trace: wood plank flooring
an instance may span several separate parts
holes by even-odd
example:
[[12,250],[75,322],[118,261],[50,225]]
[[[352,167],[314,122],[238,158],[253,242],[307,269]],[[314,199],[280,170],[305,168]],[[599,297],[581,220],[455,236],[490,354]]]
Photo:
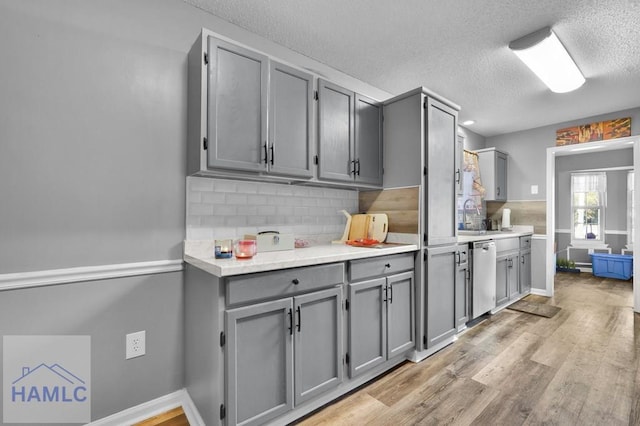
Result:
[[527,300],[550,304],[563,308],[552,319],[506,309],[471,328],[455,342],[421,363],[415,364],[407,362],[379,379],[298,422],[302,425],[499,425],[640,425],[640,314],[633,314],[632,282],[599,278],[586,273],[575,274],[565,273],[556,275],[555,296],[551,299],[538,296],[528,296]]

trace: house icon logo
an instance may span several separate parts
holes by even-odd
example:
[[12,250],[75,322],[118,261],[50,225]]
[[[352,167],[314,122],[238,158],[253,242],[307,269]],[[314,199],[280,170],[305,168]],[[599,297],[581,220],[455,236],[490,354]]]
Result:
[[86,401],[87,397],[87,389],[85,381],[81,379],[57,363],[52,365],[47,365],[42,363],[34,368],[22,367],[22,375],[12,383],[11,392],[11,398],[12,402],[65,402],[69,403]]
[[81,423],[85,424],[91,422],[91,336],[49,335],[24,336],[3,336],[2,359],[2,418],[0,422],[40,424],[52,423],[67,424]]

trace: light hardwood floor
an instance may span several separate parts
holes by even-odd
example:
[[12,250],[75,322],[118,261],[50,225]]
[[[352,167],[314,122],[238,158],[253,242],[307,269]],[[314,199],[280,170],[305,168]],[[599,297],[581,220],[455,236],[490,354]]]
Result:
[[471,328],[454,343],[421,363],[406,363],[379,379],[302,420],[300,425],[542,425],[640,425],[640,314],[633,314],[632,282],[598,278],[586,273],[574,274],[557,274],[554,298],[528,296],[528,300],[548,303],[563,308],[551,319],[506,309]]
[[[561,311],[550,319],[506,309],[470,329],[454,343],[421,363],[406,363],[379,379],[300,421],[301,425],[534,425],[640,425],[640,314],[633,314],[632,282],[604,279],[582,274],[557,274],[555,296],[551,299],[531,295],[527,299],[562,307]],[[189,425],[180,409],[141,424],[171,426]]]

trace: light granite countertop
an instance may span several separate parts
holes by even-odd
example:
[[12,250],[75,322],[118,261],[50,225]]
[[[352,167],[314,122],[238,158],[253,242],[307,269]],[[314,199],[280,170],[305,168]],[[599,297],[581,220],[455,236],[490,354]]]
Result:
[[466,234],[465,231],[459,231],[458,240],[459,243],[464,243],[480,241],[495,240],[529,235],[533,235],[533,226],[520,225],[516,226],[515,224],[511,230],[499,231],[487,231],[483,234],[474,232],[470,234]]
[[184,250],[184,258],[185,262],[214,275],[220,277],[267,271],[351,260],[416,251],[418,250],[418,244],[405,244],[395,243],[385,244],[379,248],[368,248],[354,247],[344,244],[335,244],[313,245],[309,247],[280,251],[257,253],[253,258],[244,260],[230,259],[214,259],[214,241],[185,241]]

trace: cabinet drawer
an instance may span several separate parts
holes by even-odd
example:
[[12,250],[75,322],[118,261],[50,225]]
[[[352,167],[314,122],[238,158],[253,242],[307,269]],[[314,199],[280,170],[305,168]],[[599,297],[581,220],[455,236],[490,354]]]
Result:
[[531,236],[522,236],[524,237],[520,237],[520,248],[522,249],[526,249],[531,248]]
[[507,251],[518,250],[520,246],[519,247],[520,242],[518,237],[513,237],[515,238],[495,239],[496,247],[496,252],[498,253]]
[[408,270],[414,269],[414,253],[404,253],[402,254],[378,257],[351,261],[349,264],[349,281],[355,281],[372,277],[391,274]]
[[244,275],[227,278],[226,287],[227,305],[231,305],[289,296],[322,288],[343,284],[344,280],[344,263],[339,263],[287,269],[278,271]]

